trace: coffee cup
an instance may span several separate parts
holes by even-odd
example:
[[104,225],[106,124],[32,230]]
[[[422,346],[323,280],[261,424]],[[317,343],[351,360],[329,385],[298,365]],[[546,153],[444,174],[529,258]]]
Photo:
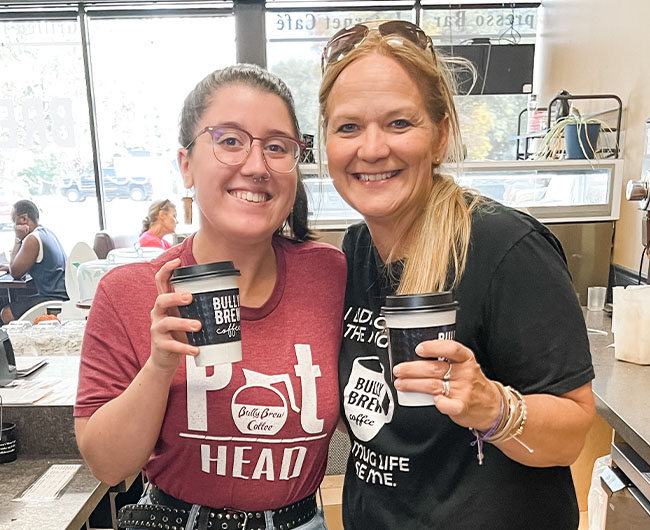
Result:
[[[385,304],[380,311],[385,319],[388,338],[388,350],[391,368],[391,382],[395,379],[392,373],[394,367],[403,362],[418,360],[437,360],[418,356],[415,352],[416,346],[423,341],[439,339],[455,339],[456,313],[459,303],[453,299],[453,292],[447,291],[417,295],[403,295],[387,296]],[[398,404],[402,406],[430,406],[435,404],[433,395],[415,392],[396,391]]]
[[3,409],[2,398],[0,395],[0,464],[15,461],[17,456],[16,424],[12,422],[3,422]]
[[232,260],[199,265],[181,267],[174,270],[170,281],[175,291],[190,291],[194,300],[188,305],[178,307],[182,318],[201,320],[202,328],[196,332],[187,332],[188,341],[191,345],[198,346],[200,351],[195,360],[196,366],[209,366],[240,361],[242,357],[239,291],[238,284],[239,270],[235,269]]

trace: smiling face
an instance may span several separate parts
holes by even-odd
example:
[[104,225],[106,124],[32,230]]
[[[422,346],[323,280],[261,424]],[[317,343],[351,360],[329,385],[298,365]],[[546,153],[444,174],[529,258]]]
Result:
[[363,215],[371,228],[374,223],[402,225],[420,214],[433,185],[432,168],[445,153],[447,138],[447,119],[435,125],[426,110],[419,88],[406,71],[395,59],[380,54],[370,54],[354,61],[345,68],[334,83],[327,101],[327,114],[326,140],[329,172],[339,193],[349,204]]
[[[179,162],[186,187],[194,186],[201,219],[201,229],[219,240],[229,240],[241,243],[258,243],[270,239],[272,235],[283,223],[291,211],[296,193],[297,173],[295,169],[290,173],[278,173],[267,169],[262,154],[260,140],[253,141],[250,153],[242,164],[234,166],[217,161],[213,153],[210,133],[206,132],[197,138],[190,152],[185,149],[179,149]],[[286,106],[280,97],[250,86],[234,84],[222,87],[213,94],[205,112],[196,126],[195,134],[207,126],[220,125],[234,126],[247,131],[257,139],[279,134],[294,137],[296,133]]]

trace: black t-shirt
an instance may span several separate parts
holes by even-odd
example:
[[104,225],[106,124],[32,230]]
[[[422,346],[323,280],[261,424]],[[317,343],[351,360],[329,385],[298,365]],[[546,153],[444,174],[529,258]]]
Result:
[[[479,467],[472,433],[438,412],[434,406],[404,407],[398,405],[394,391],[385,383],[391,376],[380,308],[387,294],[393,294],[402,270],[398,262],[387,269],[381,261],[365,223],[350,227],[342,245],[348,261],[348,274],[343,345],[340,360],[339,376],[342,410],[352,444],[344,485],[343,515],[345,530],[361,529],[473,529],[554,530],[577,529],[579,514],[569,467],[532,468],[513,461],[491,444],[484,444],[484,464]],[[562,247],[550,231],[530,216],[489,201],[473,213],[472,233],[465,272],[454,294],[460,305],[457,315],[456,340],[471,348],[487,377],[511,386],[524,394],[539,393],[561,395],[588,383],[594,376],[584,320],[571,283]]]

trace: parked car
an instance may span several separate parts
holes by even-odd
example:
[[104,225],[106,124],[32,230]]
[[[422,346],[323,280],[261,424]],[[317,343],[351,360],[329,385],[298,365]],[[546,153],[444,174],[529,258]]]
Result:
[[[138,201],[143,201],[150,200],[153,195],[152,185],[148,177],[125,177],[116,175],[115,168],[103,168],[103,185],[105,200],[110,201],[116,198],[128,198]],[[88,197],[96,197],[96,191],[94,173],[91,171],[86,171],[82,176],[70,178],[66,177],[61,180],[59,187],[59,192],[72,202],[79,202],[83,201]]]

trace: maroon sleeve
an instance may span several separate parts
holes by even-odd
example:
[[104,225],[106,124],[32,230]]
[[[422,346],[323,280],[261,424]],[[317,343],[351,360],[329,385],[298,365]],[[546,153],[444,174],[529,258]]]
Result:
[[76,404],[74,410],[74,417],[88,417],[104,404],[121,394],[128,386],[138,372],[149,353],[150,335],[150,318],[149,313],[155,299],[155,284],[152,298],[150,283],[153,283],[152,272],[141,266],[124,266],[112,271],[101,280],[92,303],[83,341]]

